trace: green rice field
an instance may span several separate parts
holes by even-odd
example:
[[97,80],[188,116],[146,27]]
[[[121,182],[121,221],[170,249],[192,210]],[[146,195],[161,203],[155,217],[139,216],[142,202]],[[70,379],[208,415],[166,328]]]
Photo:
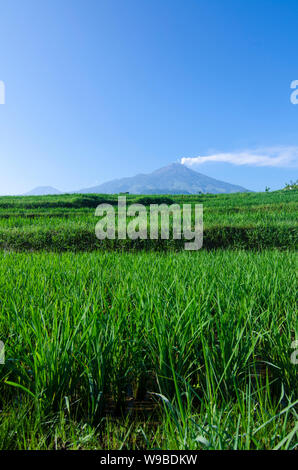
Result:
[[297,191],[278,191],[273,193],[250,193],[246,194],[152,197],[128,196],[128,202],[149,202],[202,203],[204,208],[204,246],[200,251],[187,252],[170,240],[163,241],[97,240],[93,231],[97,220],[94,213],[97,204],[104,201],[116,204],[116,196],[76,195],[33,197],[0,197],[0,339],[5,345],[5,364],[0,365],[0,449],[252,449],[298,449],[298,365],[293,362],[293,341],[298,339],[297,292]]

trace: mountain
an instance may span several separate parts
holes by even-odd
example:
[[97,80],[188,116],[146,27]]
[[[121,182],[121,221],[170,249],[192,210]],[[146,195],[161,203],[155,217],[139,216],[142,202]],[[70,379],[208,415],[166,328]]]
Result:
[[48,195],[57,195],[62,194],[60,191],[55,188],[48,186],[40,186],[42,187],[37,187],[28,192],[23,195],[27,196],[31,196]]
[[149,174],[139,174],[133,177],[128,177],[107,182],[95,187],[87,188],[75,192],[78,193],[100,193],[115,194],[127,192],[134,194],[187,194],[208,193],[224,193],[247,192],[250,191],[242,187],[217,180],[192,170],[184,165],[178,163],[174,163],[170,165],[156,170]]

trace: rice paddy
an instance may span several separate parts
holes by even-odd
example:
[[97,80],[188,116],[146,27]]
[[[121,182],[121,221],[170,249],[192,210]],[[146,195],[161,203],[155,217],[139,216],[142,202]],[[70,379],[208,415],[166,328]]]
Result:
[[297,365],[291,361],[293,340],[298,339],[297,305],[297,253],[297,193],[279,192],[266,194],[186,196],[168,196],[175,201],[204,203],[204,248],[196,252],[185,252],[178,246],[162,244],[156,250],[154,246],[99,246],[94,234],[94,197],[84,197],[83,207],[78,207],[78,196],[55,196],[40,198],[0,198],[0,339],[5,343],[5,364],[0,365],[0,449],[296,449],[298,440]]

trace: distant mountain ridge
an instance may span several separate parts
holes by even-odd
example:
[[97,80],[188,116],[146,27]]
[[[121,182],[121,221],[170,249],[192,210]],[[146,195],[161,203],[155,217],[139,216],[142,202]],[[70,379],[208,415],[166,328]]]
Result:
[[135,176],[109,181],[98,186],[86,188],[74,192],[83,194],[90,193],[115,194],[123,192],[128,192],[132,194],[187,194],[210,193],[216,194],[221,193],[250,192],[248,189],[212,178],[197,172],[179,163],[174,163],[154,171],[149,174],[139,174]]
[[[249,192],[251,191],[243,187],[218,180],[207,176],[191,169],[179,163],[174,163],[156,170],[148,174],[139,174],[135,176],[112,180],[93,187],[86,188],[76,191],[72,191],[73,194],[86,194],[90,193],[107,194],[113,194],[126,193],[135,194],[188,194],[209,193],[213,194],[243,192]],[[38,187],[24,195],[54,195],[62,194],[62,192],[50,186]]]
[[57,189],[50,186],[39,186],[41,187],[37,187],[28,192],[23,195],[26,196],[31,196],[37,195],[35,196],[42,195],[58,195],[63,193]]

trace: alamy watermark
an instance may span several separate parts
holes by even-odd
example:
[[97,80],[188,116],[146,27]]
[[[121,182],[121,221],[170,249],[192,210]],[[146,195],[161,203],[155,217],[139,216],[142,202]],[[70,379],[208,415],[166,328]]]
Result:
[[6,99],[5,92],[5,84],[4,82],[0,80],[0,105],[3,104],[4,106],[5,102],[5,97]]
[[298,340],[296,340],[291,343],[291,348],[296,348],[291,355],[291,363],[295,365],[297,365],[298,363]]
[[5,364],[5,346],[3,342],[1,340],[0,342],[0,364]]
[[183,204],[181,209],[180,204],[150,204],[148,207],[142,204],[134,203],[127,207],[126,196],[119,196],[118,201],[117,212],[113,205],[105,203],[100,204],[96,209],[95,214],[97,217],[101,217],[95,228],[96,235],[99,240],[110,239],[112,240],[116,238],[123,240],[128,238],[134,240],[138,239],[145,240],[147,239],[156,240],[160,238],[167,241],[171,236],[174,240],[182,240],[182,234],[185,241],[185,250],[199,250],[203,245],[203,204],[195,204],[193,208],[191,204]]
[[290,86],[292,90],[293,88],[294,90],[291,94],[290,99],[291,103],[295,105],[298,104],[298,80],[293,80],[295,81],[292,81]]

